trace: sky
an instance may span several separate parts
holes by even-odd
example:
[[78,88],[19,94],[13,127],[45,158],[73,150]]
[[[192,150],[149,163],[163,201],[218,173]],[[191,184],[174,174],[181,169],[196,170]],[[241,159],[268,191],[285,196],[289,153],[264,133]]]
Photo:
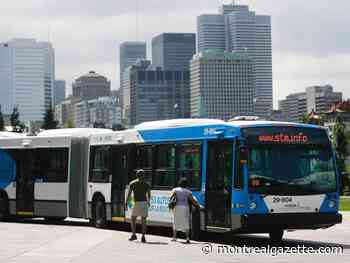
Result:
[[[55,0],[0,0],[0,42],[5,42],[15,38],[35,38],[41,41],[50,41],[55,48],[56,64],[56,79],[64,79],[67,83],[67,92],[71,93],[71,83],[81,75],[93,70],[108,77],[112,82],[112,89],[119,89],[119,44],[125,41],[141,40],[147,42],[149,59],[151,55],[151,38],[163,32],[196,32],[196,17],[202,14],[218,13],[218,8],[223,2],[227,3],[232,1],[218,0],[139,0],[137,5],[135,0]],[[247,4],[258,14],[271,15],[272,21],[274,106],[277,106],[278,101],[293,92],[303,91],[307,86],[331,84],[338,91],[342,91],[345,98],[350,98],[350,18],[348,14],[350,9],[350,0],[236,0],[236,4]],[[136,30],[136,12],[138,8],[138,30]]]

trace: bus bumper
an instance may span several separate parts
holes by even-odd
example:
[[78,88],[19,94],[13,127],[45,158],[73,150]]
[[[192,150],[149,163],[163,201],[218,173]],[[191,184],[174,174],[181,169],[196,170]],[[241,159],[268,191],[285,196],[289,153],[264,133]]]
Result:
[[286,213],[282,214],[246,214],[241,217],[242,230],[246,230],[247,232],[258,233],[264,233],[268,232],[272,230],[281,229],[313,229],[326,228],[342,222],[342,215],[338,213],[297,213],[291,214]]

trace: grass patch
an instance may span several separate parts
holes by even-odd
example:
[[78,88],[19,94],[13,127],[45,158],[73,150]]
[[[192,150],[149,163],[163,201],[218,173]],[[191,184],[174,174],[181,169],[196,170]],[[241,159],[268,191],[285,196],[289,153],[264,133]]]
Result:
[[340,198],[340,211],[350,211],[350,198]]

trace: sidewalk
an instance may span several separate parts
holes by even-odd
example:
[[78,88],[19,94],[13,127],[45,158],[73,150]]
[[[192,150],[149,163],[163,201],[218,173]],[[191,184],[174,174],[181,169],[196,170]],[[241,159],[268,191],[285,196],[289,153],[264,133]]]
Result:
[[343,216],[343,220],[345,220],[350,221],[350,211],[340,211],[340,212]]

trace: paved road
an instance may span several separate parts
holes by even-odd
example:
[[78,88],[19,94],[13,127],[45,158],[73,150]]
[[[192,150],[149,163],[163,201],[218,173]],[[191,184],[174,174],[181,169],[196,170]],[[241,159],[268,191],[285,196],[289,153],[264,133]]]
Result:
[[[350,262],[350,212],[345,217],[344,223],[330,229],[313,231],[299,231],[286,233],[283,246],[296,248],[305,247],[316,249],[325,246],[335,247],[340,245],[343,249],[343,254],[326,256],[314,255],[280,254],[276,256],[268,255],[256,255],[232,254],[231,246],[257,246],[267,249],[270,245],[265,235],[245,236],[227,236],[223,237],[216,235],[210,235],[202,242],[194,242],[188,245],[181,242],[171,242],[168,231],[162,231],[162,235],[149,235],[147,245],[138,241],[134,242],[127,241],[130,234],[125,231],[125,226],[118,230],[114,227],[107,230],[94,229],[83,222],[68,221],[60,224],[52,225],[39,220],[35,220],[0,223],[0,263],[45,263],[60,263],[71,262],[75,263],[106,262],[164,262],[168,263],[175,262],[238,262],[244,260],[244,262],[312,262],[319,261],[317,263],[333,261],[334,262]],[[217,251],[221,245],[227,245],[229,253],[225,255],[217,255]],[[203,247],[208,250],[208,246],[212,251],[206,255],[202,252]],[[159,232],[159,229],[151,229],[152,232]]]

